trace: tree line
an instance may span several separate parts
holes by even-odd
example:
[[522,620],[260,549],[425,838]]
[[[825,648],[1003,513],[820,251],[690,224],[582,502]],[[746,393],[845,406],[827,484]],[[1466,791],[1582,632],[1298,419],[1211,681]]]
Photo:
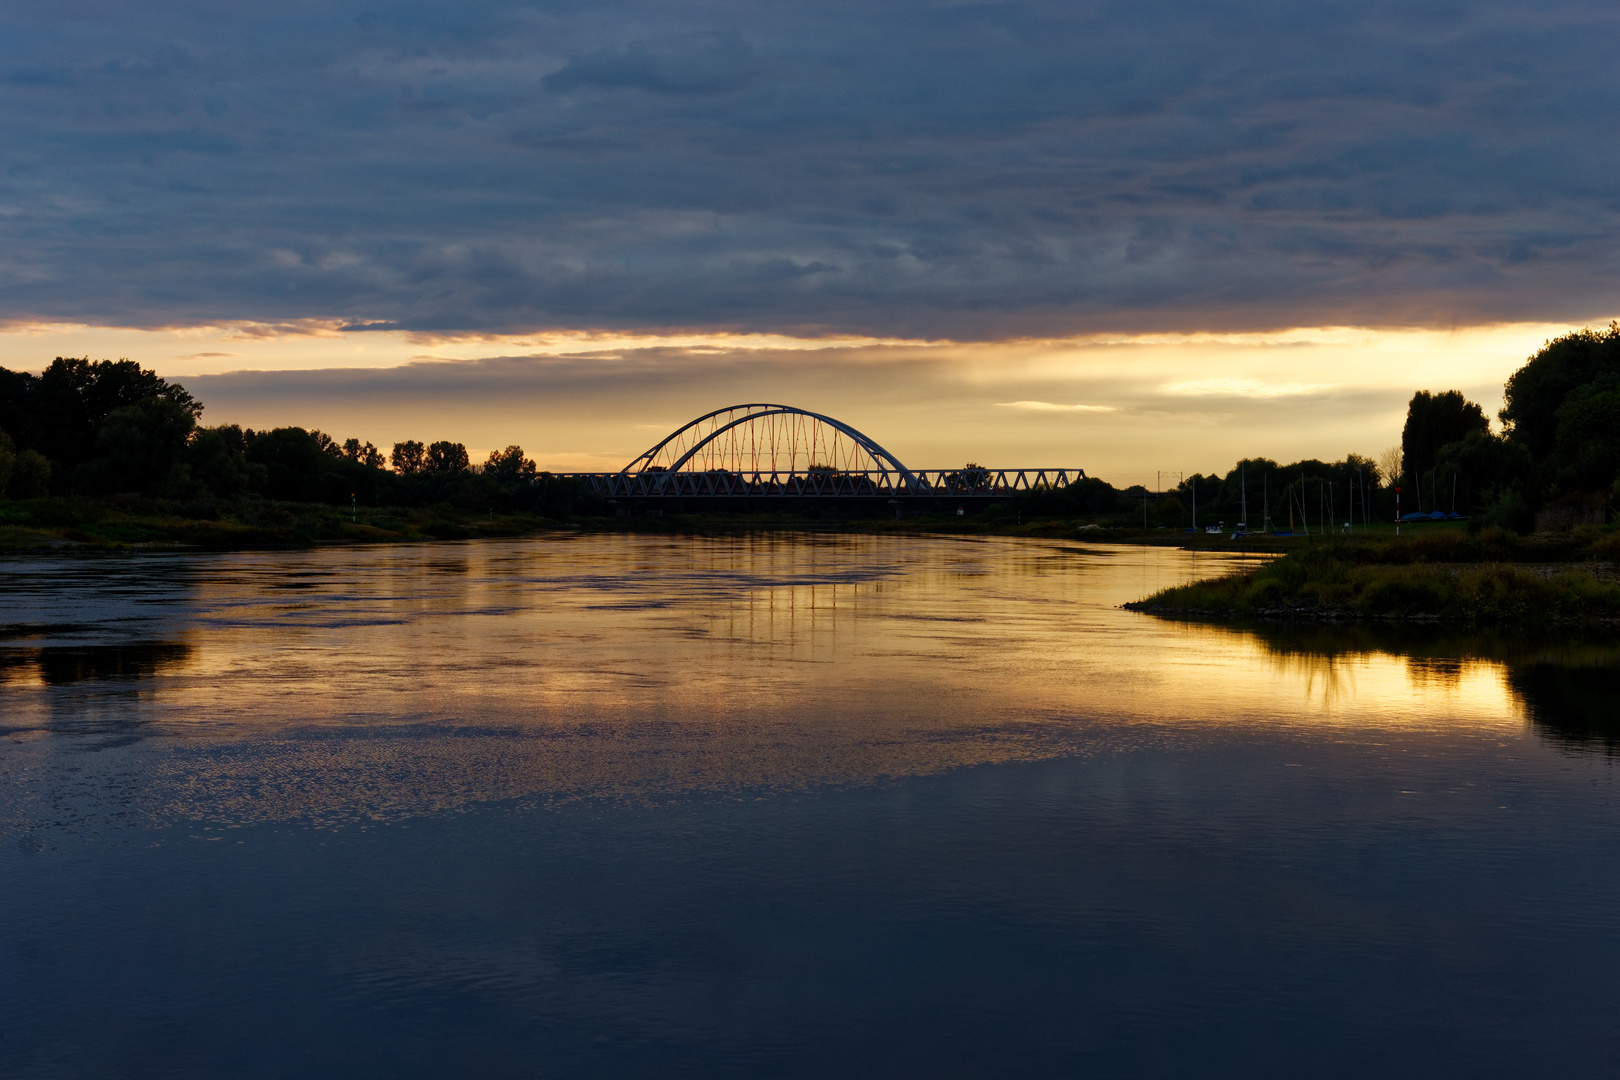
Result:
[[1183,477],[1166,493],[1135,487],[1121,491],[1093,478],[1064,489],[1021,496],[1029,512],[1145,520],[1150,524],[1185,527],[1192,524],[1195,506],[1198,525],[1247,523],[1250,528],[1296,529],[1393,520],[1397,513],[1456,513],[1481,526],[1496,525],[1527,533],[1535,525],[1537,511],[1569,510],[1571,520],[1601,521],[1620,496],[1620,323],[1601,330],[1582,329],[1549,341],[1506,381],[1499,431],[1493,431],[1482,407],[1457,390],[1416,392],[1410,400],[1399,444],[1374,458],[1351,453],[1336,462],[1307,459],[1284,464],[1264,457],[1245,458],[1224,474]]
[[340,441],[320,431],[291,426],[259,431],[237,425],[205,426],[198,423],[204,406],[185,389],[132,362],[58,357],[39,375],[0,368],[0,494],[19,499],[56,495],[140,494],[182,501],[252,497],[301,502],[410,506],[449,503],[462,509],[567,513],[593,501],[578,482],[541,472],[518,445],[494,452],[476,469],[462,443],[405,441],[394,445],[388,459],[372,442],[351,438]]

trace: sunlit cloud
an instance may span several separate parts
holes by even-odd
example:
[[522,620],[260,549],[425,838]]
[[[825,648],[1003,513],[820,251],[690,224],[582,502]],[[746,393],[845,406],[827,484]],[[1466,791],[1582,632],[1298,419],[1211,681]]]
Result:
[[1225,395],[1260,398],[1286,397],[1318,393],[1335,388],[1335,383],[1269,383],[1254,379],[1219,377],[1215,378],[1174,383],[1165,387],[1167,392],[1180,395]]
[[1025,401],[1003,402],[997,403],[998,407],[1021,409],[1033,411],[1094,413],[1117,412],[1116,406],[1089,404],[1060,404],[1041,401],[1023,400]]

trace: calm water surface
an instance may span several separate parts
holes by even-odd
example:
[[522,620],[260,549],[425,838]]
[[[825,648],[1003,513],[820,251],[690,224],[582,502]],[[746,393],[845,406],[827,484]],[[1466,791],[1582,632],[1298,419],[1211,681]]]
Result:
[[808,535],[710,537],[586,536],[305,552],[0,561],[0,1076],[63,1076],[1620,1076],[1620,816],[1615,780],[1620,652],[1611,638],[1522,641],[1383,630],[1200,628],[1121,611],[1124,600],[1232,565],[1232,557],[1028,541]]

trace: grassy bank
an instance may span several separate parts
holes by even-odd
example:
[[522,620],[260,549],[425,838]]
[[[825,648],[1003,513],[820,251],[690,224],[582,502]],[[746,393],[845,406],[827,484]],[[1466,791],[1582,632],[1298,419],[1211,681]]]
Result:
[[104,497],[60,497],[0,502],[0,550],[20,551],[74,548],[112,550],[146,547],[243,549],[518,536],[562,527],[620,532],[705,533],[780,529],[906,535],[1006,536],[1113,544],[1122,543],[1282,555],[1311,561],[1326,552],[1347,565],[1401,565],[1435,563],[1567,563],[1615,560],[1614,533],[1522,538],[1495,529],[1473,537],[1459,524],[1434,525],[1396,540],[1391,532],[1342,538],[1252,535],[1235,541],[1226,535],[1167,528],[1096,527],[1067,516],[1031,518],[1014,507],[994,507],[962,516],[947,512],[895,516],[838,504],[801,503],[782,510],[735,513],[698,510],[654,516],[616,517],[603,504],[557,517],[534,513],[468,510],[443,503],[425,507],[350,507],[255,498],[179,501],[131,495]]
[[560,526],[561,522],[536,515],[467,512],[447,506],[420,508],[343,508],[327,505],[260,500],[188,504],[136,496],[118,496],[107,498],[62,497],[0,503],[0,550],[15,552],[56,549],[116,550],[137,547],[185,547],[211,549],[295,548],[327,543],[393,542],[517,535]]
[[1165,590],[1126,606],[1151,613],[1190,618],[1345,620],[1368,619],[1438,620],[1478,625],[1526,625],[1548,623],[1620,623],[1620,533],[1610,527],[1548,536],[1521,537],[1498,529],[1472,535],[1460,530],[1394,539],[1324,540],[1302,546],[1254,570]]
[[[914,535],[991,535],[1149,544],[1217,549],[1235,546],[1227,537],[1162,528],[1084,528],[1072,518],[1028,518],[1016,509],[959,516],[953,513],[909,514],[897,519],[891,513],[841,505],[799,504],[784,510],[732,513],[698,510],[657,516],[616,517],[604,504],[560,518],[540,514],[465,510],[443,503],[427,507],[350,507],[255,498],[181,501],[131,495],[103,497],[58,497],[0,502],[0,551],[71,549],[114,550],[136,547],[235,549],[306,547],[310,545],[515,536],[564,526],[600,530],[669,533],[783,529]],[[1299,540],[1258,537],[1236,543],[1247,550],[1282,551]]]

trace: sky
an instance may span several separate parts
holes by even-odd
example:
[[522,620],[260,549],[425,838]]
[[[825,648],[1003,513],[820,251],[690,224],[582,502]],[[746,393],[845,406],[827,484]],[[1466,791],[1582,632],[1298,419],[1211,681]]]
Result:
[[1620,7],[1595,3],[931,2],[255,3],[10,0],[0,18],[0,365],[37,371],[55,355],[128,356],[182,382],[208,404],[204,422],[311,426],[375,441],[450,438],[482,450],[519,442],[548,468],[616,468],[688,418],[735,401],[776,400],[839,416],[919,468],[959,465],[1071,466],[1116,480],[1226,468],[1239,456],[1372,456],[1395,441],[1412,390],[1461,389],[1494,413],[1504,379],[1549,337],[1620,315],[1619,72],[1610,58]]

